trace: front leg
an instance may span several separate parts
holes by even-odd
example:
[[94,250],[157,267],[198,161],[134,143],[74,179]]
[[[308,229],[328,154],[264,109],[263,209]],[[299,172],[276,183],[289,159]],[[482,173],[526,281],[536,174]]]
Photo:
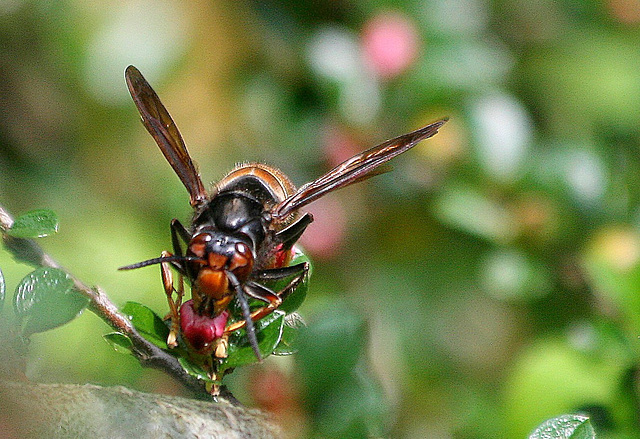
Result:
[[303,279],[309,270],[309,263],[300,263],[295,265],[278,268],[273,268],[261,270],[257,270],[252,273],[250,279],[257,282],[276,281],[290,277],[295,276],[297,277],[302,275]]
[[[180,327],[180,323],[179,308],[181,304],[184,293],[184,283],[181,273],[179,277],[178,290],[174,288],[173,278],[170,263],[164,261],[161,265],[161,275],[164,289],[169,306],[170,312],[171,325],[170,332],[167,338],[167,344],[169,348],[175,348],[177,345],[177,338]],[[170,252],[164,251],[162,253],[162,257],[167,257],[172,256]],[[173,296],[174,291],[177,295],[177,300],[174,301]]]
[[[179,220],[173,219],[170,224],[171,236],[174,255],[179,257],[184,256],[180,239],[188,245],[191,239],[191,236],[189,232],[182,224]],[[176,270],[182,274],[186,274],[186,268],[184,262],[180,261],[174,261],[172,264]]]
[[[300,284],[303,281],[309,270],[309,264],[305,262],[291,267],[284,267],[297,274],[281,291],[277,293],[262,285],[252,281],[246,282],[244,290],[247,295],[253,298],[267,303],[267,305],[250,313],[250,321],[256,321],[268,315],[278,308],[282,303]],[[225,334],[229,334],[248,325],[246,317],[245,319],[234,323],[225,328]],[[273,269],[272,271],[278,274],[273,279],[280,279],[284,277],[280,275],[282,269]],[[262,273],[271,271],[265,269]]]

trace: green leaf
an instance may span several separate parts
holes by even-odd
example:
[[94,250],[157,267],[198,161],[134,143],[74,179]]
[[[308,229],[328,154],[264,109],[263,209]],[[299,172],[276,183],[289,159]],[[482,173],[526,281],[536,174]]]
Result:
[[132,354],[132,349],[133,345],[131,340],[125,335],[119,332],[114,332],[103,335],[103,337],[111,346],[115,351],[120,353],[127,354]]
[[300,353],[297,358],[301,373],[307,386],[318,392],[332,392],[333,386],[338,386],[342,379],[351,374],[357,363],[364,353],[367,337],[367,329],[365,321],[360,314],[356,313],[347,303],[336,299],[330,309],[325,309],[317,314],[307,327],[302,330],[296,343]]
[[6,286],[2,270],[0,270],[0,309],[1,311],[4,304],[5,295],[6,291]]
[[572,415],[563,415],[547,420],[537,427],[528,439],[593,439],[596,437],[592,426],[588,417],[581,415],[570,414]]
[[21,321],[23,335],[28,336],[34,333],[43,332],[58,327],[74,319],[88,304],[89,300],[74,288],[72,279],[62,270],[53,268],[39,268],[24,277],[17,287],[14,299],[14,311]]
[[127,302],[120,311],[127,316],[138,332],[155,345],[163,349],[167,349],[167,340],[170,330],[162,319],[153,311],[149,308],[137,302]]
[[385,437],[385,427],[388,416],[384,393],[374,378],[362,368],[362,370],[343,376],[330,391],[321,393],[318,399],[310,400],[305,397],[305,404],[312,408],[319,434],[314,437],[341,438],[366,438]]
[[199,365],[195,364],[185,357],[179,357],[178,360],[184,369],[188,374],[204,381],[212,383],[216,383],[216,381],[211,379],[208,374],[206,370]]
[[[274,350],[280,341],[283,333],[285,313],[277,309],[273,313],[254,323],[259,350],[263,358],[268,357]],[[258,361],[255,355],[244,330],[240,330],[235,332],[230,336],[229,340],[228,357],[222,360],[218,370],[222,372],[228,369],[254,363]]]
[[589,419],[586,420],[586,421],[577,426],[571,435],[569,439],[595,439],[596,437],[595,431]]
[[301,317],[297,313],[293,313],[285,317],[285,323],[282,336],[280,341],[273,352],[274,355],[283,356],[290,355],[297,352],[296,342],[300,329],[304,327],[305,325]]
[[58,230],[58,224],[59,224],[57,216],[52,210],[41,209],[28,212],[16,218],[11,228],[6,231],[11,236],[18,238],[33,238],[44,237],[56,233]]

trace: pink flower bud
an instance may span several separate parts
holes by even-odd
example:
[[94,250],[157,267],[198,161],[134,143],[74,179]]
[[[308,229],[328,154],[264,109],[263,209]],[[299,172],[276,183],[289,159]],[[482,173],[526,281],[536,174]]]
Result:
[[203,353],[208,353],[215,347],[213,342],[222,336],[230,313],[226,310],[214,318],[198,314],[193,306],[193,301],[189,300],[182,305],[180,309],[180,319],[181,329],[183,337],[196,352]]

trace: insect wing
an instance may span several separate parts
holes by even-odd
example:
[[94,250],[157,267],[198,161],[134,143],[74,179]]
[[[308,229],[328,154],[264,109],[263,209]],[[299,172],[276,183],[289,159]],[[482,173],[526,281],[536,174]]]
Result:
[[274,207],[271,214],[276,218],[284,218],[296,210],[314,201],[329,192],[359,181],[369,176],[375,175],[374,171],[379,166],[410,149],[419,142],[436,134],[438,130],[448,119],[442,119],[410,133],[392,139],[350,158],[319,178],[300,187],[298,191]]
[[159,146],[163,154],[178,176],[190,194],[190,202],[193,207],[197,207],[203,204],[207,197],[205,189],[198,172],[190,156],[180,133],[175,123],[155,92],[137,68],[130,66],[126,69],[125,76],[128,88],[138,110],[141,115],[143,124]]

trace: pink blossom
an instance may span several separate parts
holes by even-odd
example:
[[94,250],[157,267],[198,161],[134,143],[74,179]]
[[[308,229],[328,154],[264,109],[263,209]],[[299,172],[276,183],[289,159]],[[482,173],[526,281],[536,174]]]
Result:
[[419,48],[419,35],[413,23],[405,16],[399,13],[385,12],[374,17],[365,24],[362,36],[363,52],[366,63],[376,74],[385,79],[390,79],[399,75],[412,65],[417,56]]

